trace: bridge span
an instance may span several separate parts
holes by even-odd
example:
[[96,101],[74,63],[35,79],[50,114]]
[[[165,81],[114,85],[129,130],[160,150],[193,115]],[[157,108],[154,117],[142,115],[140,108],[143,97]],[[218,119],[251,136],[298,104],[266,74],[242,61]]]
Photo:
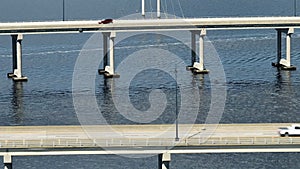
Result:
[[[11,73],[8,73],[8,77],[12,77],[16,81],[26,81],[27,77],[23,76],[22,71],[22,45],[23,35],[32,34],[43,34],[66,33],[99,32],[103,33],[103,43],[104,66],[103,70],[99,70],[100,75],[102,73],[107,77],[113,77],[117,76],[114,70],[114,42],[117,33],[127,32],[156,31],[163,31],[186,30],[191,31],[191,47],[192,51],[191,62],[192,64],[189,66],[194,73],[208,73],[204,65],[204,38],[209,30],[231,29],[275,29],[277,32],[277,61],[271,65],[284,69],[290,70],[294,70],[297,68],[291,65],[291,36],[294,32],[294,29],[300,27],[300,17],[238,17],[234,18],[207,18],[161,19],[124,20],[114,20],[112,23],[104,24],[106,22],[96,21],[64,21],[42,22],[27,22],[5,23],[0,23],[0,35],[12,35],[12,63],[13,67]],[[282,45],[282,33],[286,34],[286,58],[283,60],[281,51]],[[199,46],[199,51],[196,52],[196,36],[198,36]],[[196,54],[197,52],[199,57],[199,62],[196,62]],[[107,59],[109,53],[109,63]]]
[[100,20],[80,21],[59,21],[37,22],[24,22],[0,23],[0,35],[23,34],[40,34],[71,33],[94,32],[124,32],[133,31],[137,32],[142,31],[161,31],[184,30],[199,30],[203,29],[212,30],[237,29],[270,29],[277,28],[277,29],[294,27],[299,29],[300,25],[300,17],[232,17],[230,18],[189,18],[167,19],[160,19],[126,20],[113,20],[113,22],[108,24],[103,24]]
[[180,141],[175,141],[175,125],[112,125],[74,126],[1,126],[0,129],[1,133],[0,138],[0,149],[13,148],[64,148],[68,147],[72,148],[91,147],[134,147],[139,146],[143,147],[176,146],[205,146],[220,145],[224,146],[235,145],[272,145],[295,144],[300,144],[300,138],[296,137],[280,137],[277,132],[277,128],[291,125],[289,124],[265,123],[267,124],[221,124],[217,125],[191,124],[179,124],[179,133]]
[[175,125],[116,125],[108,126],[104,125],[86,126],[0,126],[1,133],[0,140],[0,156],[4,156],[4,163],[7,168],[12,167],[12,156],[18,156],[60,155],[75,155],[96,154],[100,155],[111,154],[137,154],[135,155],[147,154],[158,155],[159,161],[159,167],[168,165],[171,160],[171,154],[208,153],[240,153],[263,152],[300,152],[300,137],[280,137],[277,132],[277,128],[286,126],[291,124],[276,124],[271,123],[267,124],[218,124],[214,131],[208,130],[212,125],[196,124],[183,124],[179,125],[179,141],[175,141]]

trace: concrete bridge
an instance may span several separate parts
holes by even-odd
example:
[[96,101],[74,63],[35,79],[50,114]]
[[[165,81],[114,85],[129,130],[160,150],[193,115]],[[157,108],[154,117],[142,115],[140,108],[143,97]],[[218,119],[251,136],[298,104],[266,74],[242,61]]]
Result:
[[88,147],[131,147],[140,146],[144,147],[171,146],[193,146],[230,145],[266,145],[293,144],[300,143],[300,138],[296,137],[278,137],[277,128],[287,126],[291,124],[276,124],[270,123],[268,124],[218,124],[214,125],[194,124],[182,124],[178,125],[180,141],[175,141],[175,125],[171,124],[157,125],[112,125],[74,126],[1,126],[0,129],[1,133],[0,138],[0,149],[13,148],[64,148],[69,147],[73,148]]
[[[104,24],[106,22],[94,21],[70,21],[48,22],[36,22],[0,23],[0,35],[12,35],[12,61],[13,65],[12,72],[8,73],[8,77],[12,77],[16,81],[27,80],[27,77],[23,76],[22,71],[22,42],[24,34],[43,34],[66,33],[103,32],[103,41],[104,69],[98,71],[109,77],[114,77],[116,74],[114,70],[114,41],[118,33],[124,32],[155,31],[189,30],[191,33],[191,46],[192,52],[191,60],[192,64],[190,67],[194,73],[208,73],[204,66],[204,38],[209,30],[244,29],[275,29],[277,32],[277,61],[271,65],[284,69],[291,70],[297,69],[291,63],[291,38],[295,28],[300,27],[300,17],[243,17],[241,18],[204,18],[182,19],[154,19],[132,20],[114,20],[112,23]],[[282,33],[286,34],[286,58],[283,60],[281,51],[282,45]],[[196,62],[196,38],[198,35],[199,47],[198,55],[199,57],[199,62]],[[109,63],[107,59],[108,53],[109,49]]]
[[268,124],[219,124],[214,132],[207,130],[212,125],[196,124],[183,124],[179,125],[179,140],[175,141],[175,125],[137,125],[87,126],[4,126],[0,127],[1,134],[0,139],[0,155],[4,157],[4,163],[7,168],[12,167],[12,156],[19,156],[56,155],[73,155],[96,154],[102,155],[109,154],[150,154],[154,155],[158,154],[159,162],[159,167],[163,166],[167,167],[171,159],[171,154],[190,153],[208,153],[265,152],[300,152],[300,137],[280,137],[277,132],[278,127],[283,127],[291,124],[276,124],[270,123]]

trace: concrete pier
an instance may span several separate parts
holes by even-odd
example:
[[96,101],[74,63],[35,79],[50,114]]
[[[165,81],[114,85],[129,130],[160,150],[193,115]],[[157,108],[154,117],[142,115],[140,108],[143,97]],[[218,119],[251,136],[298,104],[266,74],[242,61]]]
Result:
[[107,43],[109,35],[108,33],[103,33],[103,57],[104,55],[103,62],[103,68],[105,69],[106,66],[108,66],[108,45]]
[[170,169],[171,154],[169,153],[165,153],[161,154],[158,154],[158,169]]
[[[116,78],[120,76],[114,72],[114,43],[116,36],[116,32],[111,32],[109,33],[103,33],[103,53],[104,57],[103,62],[104,69],[99,69],[98,72],[99,74],[103,74],[106,78]],[[108,62],[108,58],[107,60],[108,54],[108,44],[107,42],[109,38],[109,65]]]
[[17,34],[19,35],[11,35],[12,39],[12,63],[13,71],[12,73],[8,73],[8,77],[13,79],[15,81],[27,81],[28,79],[22,75],[22,45],[23,35],[21,34]]
[[[287,28],[283,29],[276,29],[277,33],[277,61],[276,63],[272,63],[272,67],[273,66],[277,67],[283,70],[296,70],[296,67],[291,65],[291,37],[294,32],[294,28]],[[286,57],[284,60],[282,57],[282,33],[285,33],[286,35]]]
[[12,156],[9,154],[5,154],[3,157],[4,169],[12,169]]
[[8,78],[11,78],[15,76],[14,74],[14,70],[17,69],[17,50],[16,46],[17,40],[18,35],[11,35],[12,41],[12,72],[7,74]]
[[[205,74],[209,73],[209,70],[205,69],[204,64],[204,38],[206,35],[206,29],[202,29],[199,33],[198,31],[199,37],[199,62],[194,61],[193,66],[191,69],[195,74]],[[195,60],[193,51],[195,51],[196,47],[195,47],[196,45],[195,31],[192,31],[192,61]]]
[[277,65],[279,66],[280,61],[282,57],[282,34],[281,30],[277,30]]
[[99,69],[98,72],[100,74],[105,74],[105,67],[108,66],[108,41],[109,33],[105,32],[102,33],[103,39],[103,69]]
[[197,56],[196,51],[196,39],[197,31],[190,31],[191,33],[191,65],[186,68],[190,70],[192,69],[194,64],[196,61],[196,54]]

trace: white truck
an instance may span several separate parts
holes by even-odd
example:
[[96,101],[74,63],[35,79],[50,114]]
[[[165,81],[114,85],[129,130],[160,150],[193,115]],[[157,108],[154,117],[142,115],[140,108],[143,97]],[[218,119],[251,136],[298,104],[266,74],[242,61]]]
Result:
[[283,137],[284,136],[300,136],[300,124],[293,124],[293,125],[286,127],[282,127],[278,128],[278,131],[279,135]]

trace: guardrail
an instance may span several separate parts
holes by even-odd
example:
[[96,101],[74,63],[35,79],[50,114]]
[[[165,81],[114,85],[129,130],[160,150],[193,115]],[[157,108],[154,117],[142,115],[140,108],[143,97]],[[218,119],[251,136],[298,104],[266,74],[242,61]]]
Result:
[[34,140],[0,140],[0,148],[68,148],[91,147],[132,147],[141,146],[145,147],[150,146],[211,146],[215,145],[216,146],[245,145],[285,145],[300,144],[300,137],[211,137],[207,139],[195,138],[188,138],[182,139],[177,143],[174,138],[136,138],[120,139],[116,138],[110,139],[89,139],[67,138],[57,138]]

